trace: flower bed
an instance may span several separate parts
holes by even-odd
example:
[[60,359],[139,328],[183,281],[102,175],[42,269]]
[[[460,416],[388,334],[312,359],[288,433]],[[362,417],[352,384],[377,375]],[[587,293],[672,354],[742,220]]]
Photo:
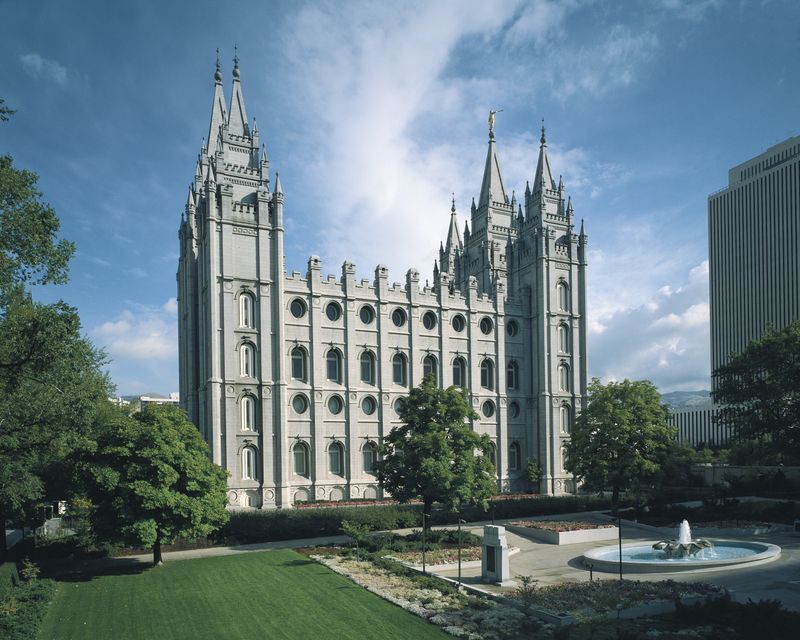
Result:
[[618,537],[618,528],[613,525],[604,523],[600,524],[584,521],[563,521],[545,520],[543,521],[516,521],[505,526],[508,530],[518,535],[553,544],[569,544],[613,539]]
[[[426,552],[426,565],[433,566],[440,564],[452,564],[458,562],[458,548],[443,548]],[[422,564],[422,555],[421,551],[407,551],[409,552],[392,553],[392,557],[402,562],[408,563],[416,566]],[[472,546],[461,548],[461,562],[477,561],[481,560],[481,554],[482,550],[480,546]]]

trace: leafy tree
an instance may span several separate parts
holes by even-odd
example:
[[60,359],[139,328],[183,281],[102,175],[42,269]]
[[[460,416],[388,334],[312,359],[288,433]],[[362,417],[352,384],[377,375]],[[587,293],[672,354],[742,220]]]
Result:
[[528,458],[525,468],[525,477],[534,489],[538,492],[543,472],[541,466],[537,460],[533,458]]
[[227,472],[210,461],[207,446],[196,427],[188,420],[184,412],[173,406],[151,406],[132,417],[116,410],[99,424],[96,447],[82,465],[87,482],[88,496],[92,503],[91,516],[95,535],[102,540],[152,547],[154,566],[162,563],[161,545],[178,537],[195,538],[208,535],[226,522],[229,516],[226,507]]
[[639,486],[644,478],[651,476],[658,471],[666,453],[675,443],[675,429],[667,424],[668,410],[661,404],[660,394],[650,381],[626,381],[603,384],[595,377],[589,386],[589,405],[576,419],[570,442],[566,446],[566,468],[590,488],[598,490],[612,489],[612,507],[616,512],[620,491],[630,486]]
[[16,111],[8,107],[4,106],[5,99],[0,99],[0,121],[7,121],[11,115],[13,115]]
[[382,458],[376,465],[379,484],[401,502],[422,498],[425,513],[429,513],[433,502],[441,502],[458,509],[463,504],[482,504],[486,509],[489,499],[496,491],[495,469],[491,461],[491,443],[488,436],[475,434],[466,422],[467,418],[477,418],[477,414],[470,408],[468,395],[462,390],[455,387],[440,389],[432,376],[427,376],[419,387],[414,388],[399,410],[402,425],[391,430],[380,449]]
[[784,456],[787,462],[797,461],[800,457],[800,319],[779,330],[769,327],[761,339],[752,341],[742,352],[732,356],[729,362],[714,371],[715,389],[712,393],[714,401],[723,405],[717,419],[720,423],[731,426],[739,438],[762,441],[773,453]]

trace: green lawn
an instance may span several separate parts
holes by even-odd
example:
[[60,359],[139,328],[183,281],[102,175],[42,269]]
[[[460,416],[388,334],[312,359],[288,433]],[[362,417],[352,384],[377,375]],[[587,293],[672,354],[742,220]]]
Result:
[[207,639],[358,639],[444,639],[448,636],[429,623],[370,593],[324,567],[294,552],[275,550],[201,559],[174,561],[138,574],[98,576],[84,582],[61,582],[42,626],[39,639],[144,639],[148,640]]

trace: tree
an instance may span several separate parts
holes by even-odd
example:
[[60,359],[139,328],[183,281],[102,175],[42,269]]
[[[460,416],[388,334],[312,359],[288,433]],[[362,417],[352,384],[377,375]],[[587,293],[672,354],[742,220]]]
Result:
[[118,410],[108,413],[98,426],[96,449],[88,455],[82,465],[89,499],[92,504],[90,515],[94,533],[99,539],[153,548],[153,565],[162,564],[161,545],[180,537],[192,539],[208,535],[226,522],[229,516],[226,507],[227,472],[210,460],[206,443],[182,410],[172,406],[150,405],[142,412],[131,417]]
[[429,513],[433,502],[443,502],[456,509],[465,504],[482,504],[486,509],[489,499],[496,491],[495,469],[491,459],[491,443],[488,436],[475,434],[466,422],[467,418],[477,418],[477,414],[471,409],[467,393],[456,387],[440,389],[432,376],[427,376],[419,387],[414,388],[398,410],[402,425],[391,430],[380,448],[381,459],[376,465],[379,484],[401,503],[422,498],[425,513]]
[[776,454],[782,454],[788,463],[800,459],[800,319],[779,330],[769,327],[761,339],[752,341],[742,352],[732,356],[727,364],[720,367],[713,372],[715,387],[712,396],[715,402],[724,405],[717,417],[718,422],[730,426],[739,438],[760,440]]
[[657,472],[666,453],[675,441],[675,430],[667,424],[668,410],[661,403],[660,395],[651,382],[625,380],[604,385],[595,377],[588,388],[589,405],[576,419],[570,441],[566,447],[566,468],[589,488],[599,490],[612,489],[612,507],[616,511],[621,490],[633,485],[640,484],[641,480]]

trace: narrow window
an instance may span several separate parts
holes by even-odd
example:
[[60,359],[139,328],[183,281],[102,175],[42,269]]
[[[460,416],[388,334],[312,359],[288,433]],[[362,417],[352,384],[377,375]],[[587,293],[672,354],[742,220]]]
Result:
[[396,353],[392,360],[393,366],[393,380],[394,384],[405,386],[407,385],[407,360],[404,354],[400,353]]
[[375,356],[369,351],[364,351],[360,357],[361,373],[361,381],[368,384],[373,385],[375,384]]
[[562,311],[570,311],[569,288],[565,281],[559,281],[557,288],[557,293],[559,309]]
[[252,480],[256,479],[256,452],[254,448],[250,447],[246,447],[242,449],[242,478]]
[[335,442],[330,445],[328,452],[329,456],[329,472],[335,475],[343,475],[343,447],[340,442]]
[[251,294],[245,292],[240,295],[240,326],[249,328],[253,328],[255,326],[254,321],[254,300]]
[[466,361],[461,357],[457,357],[453,362],[453,385],[461,388],[465,388],[467,383],[466,376]]
[[496,445],[491,441],[488,448],[488,454],[493,466],[497,469],[497,454]]
[[246,395],[241,398],[241,429],[245,431],[255,431],[255,400],[252,396]]
[[494,388],[494,363],[488,359],[484,359],[481,363],[481,386],[492,391]]
[[377,460],[377,449],[374,443],[366,442],[362,450],[363,466],[364,472],[371,474],[373,474],[376,460]]
[[508,389],[518,389],[519,381],[519,369],[518,364],[514,361],[510,361],[507,366],[506,381]]
[[435,380],[438,384],[438,370],[437,361],[434,355],[427,355],[423,361],[423,370],[424,376],[432,375]]
[[308,447],[303,443],[299,442],[294,445],[293,450],[294,473],[301,476],[308,476]]
[[563,353],[569,353],[569,328],[565,323],[561,323],[558,327],[558,343],[559,351]]
[[306,382],[307,380],[306,351],[301,347],[295,347],[291,353],[291,364],[292,378]]
[[255,362],[254,351],[254,347],[248,343],[243,343],[240,348],[241,366],[241,377],[254,377]]
[[518,443],[512,442],[509,448],[509,470],[518,470],[520,467],[520,447]]
[[327,378],[332,381],[340,383],[342,379],[341,373],[342,369],[342,362],[341,353],[336,349],[330,349],[327,354]]
[[562,405],[560,408],[560,428],[562,432],[567,434],[570,433],[571,428],[570,419],[570,407],[567,405]]
[[558,366],[559,387],[561,391],[569,391],[570,387],[569,382],[569,368],[567,364],[562,364]]

